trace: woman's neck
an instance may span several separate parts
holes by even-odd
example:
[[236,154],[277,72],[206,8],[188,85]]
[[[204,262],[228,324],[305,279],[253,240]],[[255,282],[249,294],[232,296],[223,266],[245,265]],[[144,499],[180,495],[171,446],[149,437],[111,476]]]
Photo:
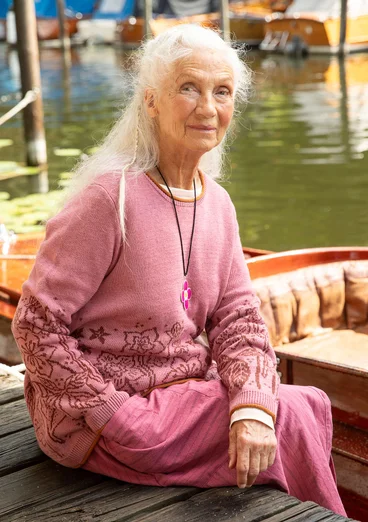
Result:
[[193,188],[193,180],[199,181],[198,161],[193,161],[193,158],[187,158],[183,161],[178,161],[178,157],[175,160],[164,156],[166,154],[160,154],[160,160],[158,165],[158,169],[154,169],[149,173],[154,179],[160,183],[164,182],[159,172],[161,172],[169,187],[171,187],[189,190]]

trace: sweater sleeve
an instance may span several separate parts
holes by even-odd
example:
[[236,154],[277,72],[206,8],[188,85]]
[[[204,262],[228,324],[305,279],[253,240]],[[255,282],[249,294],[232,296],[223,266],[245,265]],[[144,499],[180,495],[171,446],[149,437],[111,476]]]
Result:
[[229,277],[223,294],[219,296],[218,305],[215,311],[207,322],[206,329],[213,358],[217,362],[218,372],[223,382],[228,389],[230,415],[236,410],[242,407],[256,407],[271,415],[275,421],[277,409],[277,398],[279,379],[276,369],[276,356],[270,344],[267,329],[259,311],[259,301],[253,289],[248,269],[244,258],[234,209],[232,205],[234,217],[234,233],[232,242]]
[[[47,223],[46,238],[41,246],[29,278],[23,286],[22,295],[12,325],[12,330],[26,366],[28,382],[33,394],[37,393],[48,416],[54,411],[56,415],[65,415],[74,423],[80,420],[97,433],[128,397],[128,393],[117,391],[112,382],[105,382],[100,373],[84,356],[70,330],[73,315],[86,304],[98,289],[102,281],[116,261],[121,245],[121,234],[116,207],[110,195],[102,185],[92,184],[73,200],[56,216]],[[37,420],[38,412],[32,412],[30,407],[31,416]]]

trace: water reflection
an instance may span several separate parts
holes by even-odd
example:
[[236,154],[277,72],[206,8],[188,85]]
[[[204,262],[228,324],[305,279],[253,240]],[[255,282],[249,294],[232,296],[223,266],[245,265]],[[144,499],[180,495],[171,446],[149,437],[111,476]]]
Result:
[[[368,192],[368,80],[364,72],[368,69],[368,55],[349,56],[345,62],[333,57],[311,57],[303,62],[280,56],[263,56],[253,52],[248,58],[255,72],[253,97],[239,124],[239,134],[232,146],[230,155],[231,173],[230,181],[223,183],[236,204],[243,244],[278,250],[308,246],[368,244],[366,203]],[[75,159],[54,155],[54,148],[78,148],[84,150],[94,145],[105,133],[119,113],[130,88],[130,71],[129,54],[112,48],[91,47],[72,50],[70,67],[65,67],[60,50],[41,49],[45,120],[48,148],[50,189],[56,188],[60,174],[73,166]],[[19,90],[19,72],[14,53],[8,54],[3,45],[0,49],[0,96],[15,93]],[[0,129],[0,138],[13,138],[14,146],[0,148],[0,160],[23,161],[21,114]],[[0,191],[9,191],[13,197],[33,190],[27,178],[0,181]],[[0,106],[0,114],[5,113],[14,103],[14,99],[6,99]]]

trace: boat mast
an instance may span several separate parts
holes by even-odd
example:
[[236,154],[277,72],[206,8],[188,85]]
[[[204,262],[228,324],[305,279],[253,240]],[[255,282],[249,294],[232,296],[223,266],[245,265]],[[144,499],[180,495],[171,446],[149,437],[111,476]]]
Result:
[[30,91],[34,91],[37,95],[36,99],[23,109],[23,114],[26,151],[26,161],[28,166],[38,166],[45,167],[47,163],[46,143],[43,120],[43,110],[41,90],[41,84],[36,19],[34,0],[14,0],[14,9],[16,22],[17,38],[17,48],[20,66],[22,90],[23,97]]
[[64,0],[57,0],[57,7],[59,27],[59,30],[61,46],[64,52],[69,52],[70,50],[70,40],[69,35],[66,30],[65,9],[65,4]]
[[144,35],[145,39],[149,39],[152,35],[150,26],[150,22],[152,18],[152,0],[144,0]]
[[230,31],[229,10],[229,1],[227,0],[220,0],[221,23],[221,28],[223,37],[225,41],[230,41]]
[[340,55],[344,55],[346,51],[345,46],[346,39],[347,19],[348,4],[348,0],[341,0],[340,21],[340,30],[339,49],[339,53]]

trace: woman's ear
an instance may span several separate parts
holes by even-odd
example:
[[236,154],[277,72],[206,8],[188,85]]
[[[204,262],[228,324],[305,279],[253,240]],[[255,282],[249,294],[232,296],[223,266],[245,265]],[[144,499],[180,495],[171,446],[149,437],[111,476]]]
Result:
[[148,114],[151,118],[154,118],[157,114],[158,113],[156,103],[156,94],[154,90],[152,89],[146,89],[145,93],[145,97],[144,99],[146,106]]

